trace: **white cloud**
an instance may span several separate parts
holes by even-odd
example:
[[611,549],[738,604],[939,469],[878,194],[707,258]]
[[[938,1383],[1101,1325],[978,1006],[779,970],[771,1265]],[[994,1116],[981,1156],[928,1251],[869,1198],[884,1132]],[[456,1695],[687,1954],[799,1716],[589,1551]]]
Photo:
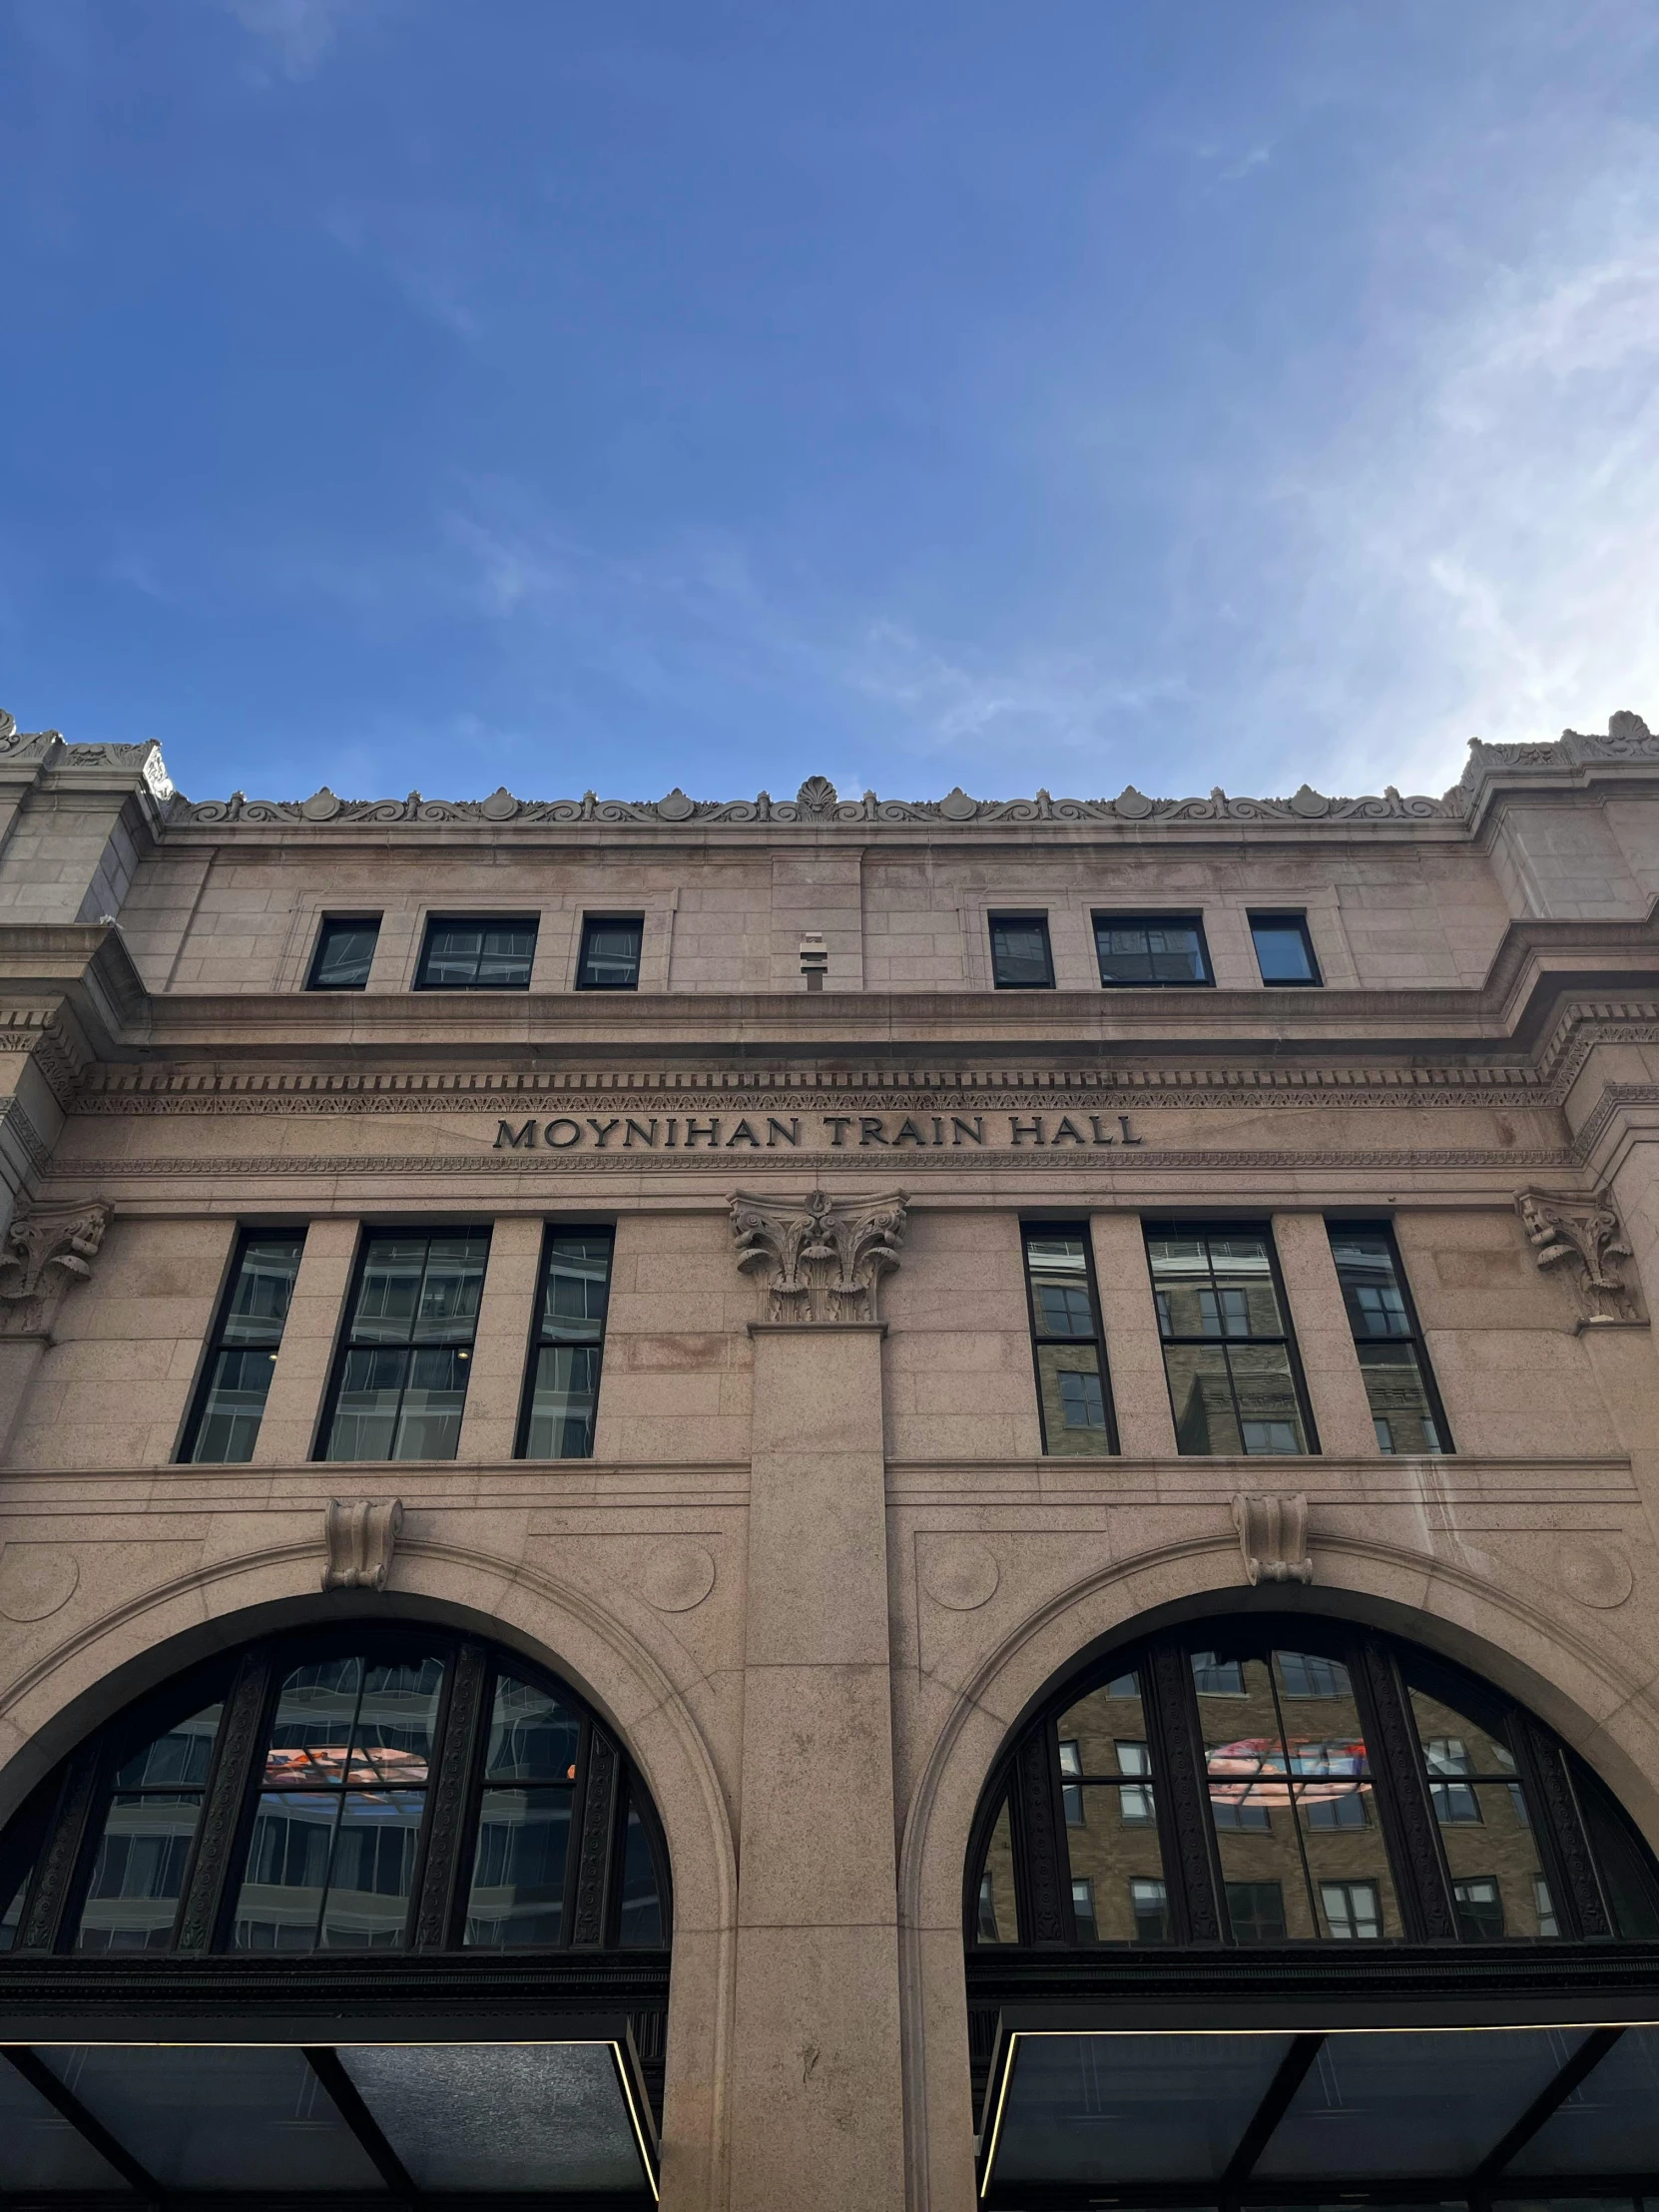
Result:
[[309,77],[319,67],[347,22],[378,6],[380,0],[224,0],[231,14],[258,43],[261,54],[278,74],[293,82]]

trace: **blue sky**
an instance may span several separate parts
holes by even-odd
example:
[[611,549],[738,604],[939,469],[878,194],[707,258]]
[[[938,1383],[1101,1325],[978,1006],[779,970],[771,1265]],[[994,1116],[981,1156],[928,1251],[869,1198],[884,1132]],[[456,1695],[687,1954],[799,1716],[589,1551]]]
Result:
[[1620,705],[1659,719],[1659,10],[1635,0],[0,0],[6,155],[0,195],[0,705],[78,741],[156,737],[189,794],[431,794],[788,796],[809,773],[892,797],[1061,793],[1443,789],[1467,743],[1601,727]]

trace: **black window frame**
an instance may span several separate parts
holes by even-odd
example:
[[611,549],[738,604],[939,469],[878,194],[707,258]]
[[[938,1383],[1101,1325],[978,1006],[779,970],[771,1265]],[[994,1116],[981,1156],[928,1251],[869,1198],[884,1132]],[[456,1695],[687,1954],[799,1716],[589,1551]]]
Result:
[[[469,991],[528,990],[531,986],[539,942],[540,914],[533,912],[466,913],[428,912],[413,986],[414,990]],[[428,980],[428,971],[436,931],[447,928],[488,930],[492,928],[528,929],[532,938],[523,980],[497,982]]]
[[[374,1339],[356,1344],[353,1333],[359,1295],[375,1238],[424,1238],[428,1241],[441,1236],[481,1235],[486,1241],[480,1282],[480,1313],[473,1317],[472,1335],[466,1342],[465,1355],[469,1362],[476,1348],[478,1326],[493,1240],[493,1225],[487,1221],[433,1222],[429,1220],[405,1223],[365,1222],[360,1226],[353,1266],[336,1336],[327,1384],[310,1456],[312,1463],[335,1465],[377,1465],[420,1464],[421,1460],[387,1457],[371,1460],[332,1459],[328,1451],[351,1351],[372,1348]],[[457,1452],[470,1386],[471,1369],[468,1365],[456,1436]],[[381,1339],[381,1349],[417,1350],[412,1335],[401,1348]],[[398,1410],[394,1417],[394,1436],[408,1382],[400,1385]],[[456,1454],[452,1453],[440,1464],[452,1462]]]
[[[297,1245],[294,1273],[295,1282],[302,1263],[309,1223],[239,1224],[185,1420],[174,1456],[174,1463],[225,1466],[251,1463],[268,1400],[263,1400],[248,1460],[196,1459],[196,1447],[208,1414],[221,1355],[232,1348],[224,1341],[249,1247],[265,1239],[292,1239]],[[273,1334],[269,1347],[250,1346],[243,1349],[269,1349],[274,1371],[288,1319],[285,1311],[280,1326]]]
[[[316,939],[304,987],[307,992],[361,991],[367,988],[378,947],[378,936],[384,918],[382,911],[369,914],[323,914],[319,919]],[[332,931],[346,929],[373,930],[368,962],[360,982],[347,983],[327,982],[320,979],[320,972]]]
[[[997,989],[1051,989],[1056,988],[1049,915],[1046,909],[998,909],[988,911],[986,917],[993,987]],[[997,930],[1011,925],[1034,927],[1040,932],[1046,972],[1044,979],[1036,982],[1004,980],[999,972]]]
[[[1201,910],[1163,912],[1101,908],[1091,910],[1090,920],[1100,984],[1102,989],[1198,989],[1215,987],[1215,974]],[[1111,928],[1190,928],[1195,931],[1202,974],[1186,978],[1108,978],[1103,971],[1103,958],[1100,946],[1101,925]]]
[[[536,1291],[527,1344],[519,1416],[515,1434],[514,1459],[529,1464],[549,1465],[593,1458],[611,1297],[614,1281],[616,1235],[614,1222],[546,1222],[536,1276]],[[528,1450],[540,1353],[566,1345],[577,1346],[595,1344],[592,1431],[586,1451],[532,1457]],[[596,1339],[549,1332],[545,1317],[546,1288],[558,1240],[573,1237],[603,1239],[609,1247],[605,1283],[605,1308]]]
[[[1380,1237],[1387,1247],[1407,1324],[1407,1332],[1401,1336],[1362,1338],[1353,1332],[1353,1321],[1345,1291],[1344,1306],[1357,1356],[1363,1343],[1409,1343],[1415,1353],[1419,1377],[1438,1433],[1443,1440],[1432,1456],[1454,1456],[1457,1448],[1446,1415],[1417,1310],[1392,1223],[1385,1219],[1326,1216],[1326,1228],[1341,1286],[1341,1266],[1336,1263],[1335,1242],[1340,1233]],[[1410,1456],[1388,1450],[1383,1456]],[[1367,1372],[1361,1361],[1362,1377]]]
[[[1022,1216],[1019,1224],[1021,1257],[1040,1432],[1044,1458],[1079,1459],[1118,1456],[1121,1450],[1094,1260],[1091,1230],[1087,1219],[1051,1220]],[[1050,1447],[1047,1415],[1044,1404],[1040,1350],[1047,1345],[1074,1345],[1091,1342],[1096,1354],[1105,1416],[1106,1448],[1104,1452],[1053,1452]],[[1086,1287],[1093,1327],[1092,1338],[1053,1336],[1039,1329],[1038,1310],[1031,1278],[1030,1238],[1043,1235],[1078,1237],[1083,1247]]]
[[[574,987],[580,991],[638,991],[644,956],[645,918],[643,912],[618,913],[602,912],[583,912]],[[625,984],[589,979],[592,933],[601,928],[627,926],[637,928],[639,936],[633,979]]]
[[[1260,980],[1265,988],[1324,988],[1324,977],[1313,941],[1306,910],[1288,909],[1258,910],[1246,910]],[[1262,969],[1261,950],[1256,934],[1258,926],[1280,930],[1294,930],[1300,936],[1311,970],[1308,976],[1295,978],[1268,978]]]
[[[1260,1217],[1228,1221],[1213,1218],[1191,1221],[1168,1217],[1142,1217],[1143,1243],[1179,1456],[1198,1458],[1243,1456],[1280,1460],[1323,1455],[1299,1350],[1294,1319],[1285,1288],[1272,1223]],[[1241,1441],[1240,1454],[1184,1452],[1180,1444],[1180,1415],[1171,1382],[1167,1354],[1171,1345],[1207,1347],[1282,1343],[1286,1349],[1293,1387],[1304,1428],[1306,1451],[1293,1453],[1247,1453],[1243,1450],[1244,1416],[1228,1362],[1229,1381]],[[1265,1246],[1284,1333],[1280,1337],[1253,1336],[1242,1338],[1165,1335],[1157,1298],[1158,1286],[1149,1246],[1156,1236],[1197,1237],[1260,1236]]]

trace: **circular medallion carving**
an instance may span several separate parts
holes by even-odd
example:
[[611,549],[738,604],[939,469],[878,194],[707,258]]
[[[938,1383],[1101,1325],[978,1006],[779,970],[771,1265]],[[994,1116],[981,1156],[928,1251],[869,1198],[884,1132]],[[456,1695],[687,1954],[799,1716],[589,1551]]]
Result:
[[333,819],[340,811],[341,801],[325,786],[301,803],[299,813],[308,821],[320,823]]
[[1121,818],[1134,821],[1145,820],[1153,811],[1154,803],[1130,784],[1113,803],[1115,813]]
[[994,1594],[999,1582],[999,1568],[994,1554],[983,1544],[962,1541],[927,1551],[921,1570],[922,1585],[935,1602],[949,1610],[968,1611],[982,1606]]
[[694,812],[695,804],[682,790],[677,787],[658,803],[657,811],[660,819],[671,822],[679,822],[688,819]]
[[964,793],[960,787],[956,787],[938,803],[940,816],[949,821],[964,822],[973,818],[978,813],[978,802]]
[[1293,796],[1290,802],[1291,810],[1303,819],[1313,820],[1322,818],[1329,814],[1331,803],[1326,796],[1315,792],[1305,783]]
[[1631,1595],[1634,1578],[1628,1559],[1604,1546],[1587,1542],[1565,1545],[1559,1553],[1559,1568],[1563,1589],[1578,1603],[1596,1609],[1615,1609]]
[[480,803],[480,813],[484,819],[494,822],[503,822],[513,819],[519,812],[520,802],[502,786]]
[[78,1585],[78,1562],[72,1552],[52,1545],[12,1542],[0,1554],[0,1614],[16,1622],[39,1620],[56,1612],[68,1601]]
[[717,1572],[714,1557],[706,1547],[693,1543],[663,1545],[650,1551],[637,1575],[638,1587],[648,1602],[659,1611],[677,1613],[691,1611],[705,1600],[714,1586]]

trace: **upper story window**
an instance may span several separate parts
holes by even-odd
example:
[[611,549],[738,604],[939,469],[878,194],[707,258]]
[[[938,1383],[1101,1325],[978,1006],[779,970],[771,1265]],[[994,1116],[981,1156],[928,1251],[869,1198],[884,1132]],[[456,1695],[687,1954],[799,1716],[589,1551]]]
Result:
[[587,990],[631,990],[638,989],[644,931],[643,916],[585,916],[575,986]]
[[253,1456],[304,1243],[304,1231],[242,1231],[179,1456],[185,1462],[247,1462]]
[[305,987],[317,991],[366,989],[380,928],[380,915],[360,916],[328,916],[323,918]]
[[439,1631],[359,1628],[284,1637],[199,1669],[125,1713],[79,1750],[0,1837],[0,1884],[17,1949],[49,1953],[202,1950],[277,1953],[664,1947],[670,1938],[667,1867],[655,1811],[620,1747],[568,1686],[517,1657]]
[[1054,974],[1046,914],[993,914],[989,916],[993,979],[996,988],[1054,988]]
[[1316,1447],[1271,1234],[1264,1226],[1214,1226],[1147,1225],[1146,1243],[1178,1444],[1181,1453],[1299,1454]]
[[1201,917],[1196,914],[1125,915],[1098,912],[1092,917],[1102,986],[1213,986],[1214,979]]
[[1086,1224],[1027,1223],[1022,1232],[1031,1329],[1044,1453],[1051,1455],[1097,1455],[1117,1450],[1107,1369]]
[[415,986],[422,989],[529,989],[539,927],[535,917],[434,917],[429,918]]
[[549,1229],[546,1237],[517,1456],[531,1460],[592,1456],[614,1238],[608,1229],[573,1231]]
[[1264,984],[1280,986],[1318,986],[1323,982],[1304,913],[1262,913],[1252,912],[1249,917],[1259,968]]
[[324,1460],[453,1459],[458,1441],[489,1242],[487,1228],[369,1232],[363,1240],[344,1336],[339,1350],[317,1458]]
[[1379,1447],[1385,1453],[1451,1452],[1453,1446],[1394,1240],[1386,1225],[1330,1223],[1330,1241],[1374,1420]]

